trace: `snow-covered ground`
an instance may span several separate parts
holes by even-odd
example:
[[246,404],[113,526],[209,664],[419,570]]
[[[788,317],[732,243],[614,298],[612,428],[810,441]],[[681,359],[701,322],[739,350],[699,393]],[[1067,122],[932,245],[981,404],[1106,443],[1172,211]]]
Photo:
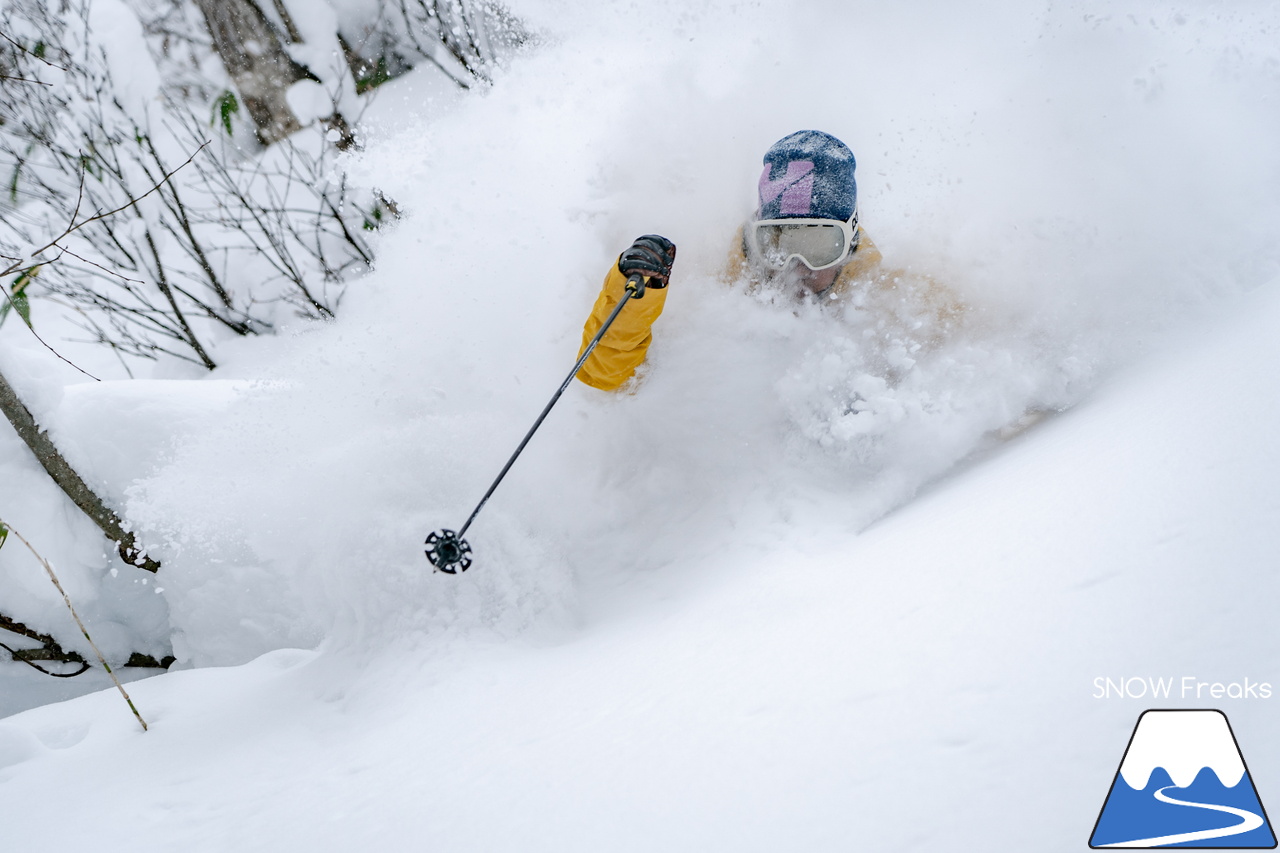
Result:
[[[1280,782],[1271,700],[1095,700],[1095,677],[1155,676],[1279,683],[1272,609],[1280,402],[1271,373],[1280,353],[1277,13],[1271,4],[852,7],[835,3],[604,6],[536,1],[514,6],[545,35],[487,94],[412,114],[396,91],[353,175],[401,200],[410,216],[381,243],[379,270],[351,291],[334,325],[225,347],[210,379],[78,384],[6,327],[0,357],[71,457],[123,507],[166,565],[149,583],[101,558],[102,541],[45,485],[15,439],[0,436],[0,512],[50,552],[99,639],[115,651],[172,643],[179,667],[128,688],[153,729],[144,735],[114,691],[23,711],[0,722],[0,818],[7,836],[35,849],[738,850],[1082,849],[1138,712],[1153,705],[1225,708],[1265,804]],[[865,326],[755,298],[714,281],[729,239],[748,208],[762,150],[800,126],[840,135],[858,153],[862,220],[892,263],[931,273],[974,306],[970,323],[893,387],[868,384]],[[608,263],[634,236],[652,230],[675,239],[681,255],[645,382],[633,396],[570,391],[470,534],[477,567],[456,579],[428,573],[419,544],[430,528],[459,525],[571,362],[582,322]],[[42,575],[10,545],[0,555],[6,604],[76,646]],[[1028,407],[1070,407],[1008,443],[986,437]],[[51,699],[6,665],[3,700],[11,710]],[[873,404],[851,422],[843,406],[855,392]]]

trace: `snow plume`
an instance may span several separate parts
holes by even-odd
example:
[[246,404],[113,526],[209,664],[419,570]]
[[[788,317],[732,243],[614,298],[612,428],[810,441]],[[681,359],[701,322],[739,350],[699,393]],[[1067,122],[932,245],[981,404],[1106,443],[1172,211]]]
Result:
[[[352,179],[381,187],[408,215],[382,243],[379,270],[349,295],[338,322],[259,347],[273,365],[223,369],[261,382],[179,449],[170,465],[134,489],[130,516],[168,541],[166,593],[185,660],[230,663],[283,644],[391,642],[412,633],[492,631],[502,636],[572,620],[579,585],[676,564],[684,572],[731,537],[777,538],[790,517],[818,506],[859,528],[905,499],[1026,409],[1066,407],[1141,342],[1221,298],[1259,284],[1277,269],[1278,111],[1274,4],[871,4],[825,2],[594,4],[527,1],[512,8],[542,34],[538,47],[515,59],[489,90],[440,113],[424,102],[417,123],[400,113],[394,131],[371,127],[369,151],[352,166]],[[957,332],[924,346],[938,329],[922,327],[894,337],[856,305],[832,311],[756,298],[715,278],[735,229],[751,208],[761,154],[773,141],[798,128],[821,128],[846,140],[858,156],[862,221],[892,266],[937,279],[970,306]],[[430,529],[459,526],[573,361],[582,324],[605,270],[636,234],[665,233],[681,247],[677,270],[644,377],[635,393],[607,395],[574,385],[469,534],[478,564],[466,577],[432,578],[419,545]]]

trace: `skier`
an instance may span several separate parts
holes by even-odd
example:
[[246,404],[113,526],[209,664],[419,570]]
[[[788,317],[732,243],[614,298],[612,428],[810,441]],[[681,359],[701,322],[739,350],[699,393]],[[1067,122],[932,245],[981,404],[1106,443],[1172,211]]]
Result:
[[[936,316],[949,323],[960,309],[928,279],[916,276],[908,283],[900,272],[883,270],[881,253],[859,224],[854,154],[840,139],[820,131],[806,130],[793,133],[776,142],[763,156],[764,169],[759,180],[759,205],[753,217],[741,227],[733,242],[724,278],[730,282],[745,281],[749,290],[768,288],[802,299],[839,303],[861,283],[870,291],[896,291],[900,285],[919,291]],[[610,271],[584,328],[582,352],[624,294],[628,276],[638,273],[646,277],[646,296],[627,304],[577,375],[584,384],[610,392],[628,381],[643,362],[652,339],[651,326],[662,312],[677,247],[665,237],[650,234],[640,237],[624,251]]]
[[[744,282],[748,290],[771,289],[803,301],[842,306],[870,321],[860,338],[883,351],[877,367],[891,384],[914,362],[911,355],[934,342],[964,310],[927,277],[883,268],[881,254],[859,225],[854,155],[839,139],[818,131],[798,131],[775,143],[765,154],[757,210],[735,237],[724,277],[730,282]],[[438,570],[451,574],[465,571],[472,565],[471,548],[463,537],[574,376],[587,385],[610,392],[625,385],[642,363],[652,340],[652,325],[662,313],[677,247],[665,237],[651,234],[638,237],[610,270],[585,326],[579,359],[464,524],[458,530],[440,529],[426,537],[426,557]],[[646,279],[642,295],[628,293],[629,277],[638,274]],[[851,413],[861,400],[849,400]]]

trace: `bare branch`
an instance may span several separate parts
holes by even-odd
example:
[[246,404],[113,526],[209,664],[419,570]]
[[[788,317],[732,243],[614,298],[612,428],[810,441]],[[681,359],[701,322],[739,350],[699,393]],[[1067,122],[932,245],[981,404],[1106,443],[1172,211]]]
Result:
[[[84,375],[96,381],[101,381],[100,379],[77,365],[62,355],[39,334],[35,330],[32,323],[24,323],[33,336],[48,350],[59,359]],[[0,293],[2,293],[11,309],[17,310],[16,303],[6,288],[0,286]],[[0,273],[0,279],[14,272],[22,263],[16,263]]]
[[48,82],[31,79],[0,74],[0,80],[4,80],[35,84],[35,85],[52,86]]
[[0,31],[0,38],[2,38],[24,53],[41,62],[50,67],[66,72],[67,69],[54,63],[43,57],[31,51],[10,37],[2,31]]
[[96,655],[102,667],[111,677],[115,685],[145,732],[148,728],[133,702],[87,630],[51,565],[22,534],[0,520],[0,529],[10,532],[28,549],[44,569],[50,580],[61,595],[66,606],[85,639]]
[[112,210],[98,213],[79,223],[69,227],[59,236],[31,254],[33,257],[54,246],[71,234],[92,223],[104,219],[133,206],[156,191],[176,173],[194,160],[197,155],[210,143],[206,141],[181,164],[171,171],[165,174],[162,178],[143,194],[135,198],[131,198],[124,204]]

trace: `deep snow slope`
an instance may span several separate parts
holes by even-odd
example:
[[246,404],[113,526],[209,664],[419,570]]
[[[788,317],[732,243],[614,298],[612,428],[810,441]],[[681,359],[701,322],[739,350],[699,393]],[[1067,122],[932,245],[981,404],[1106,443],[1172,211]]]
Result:
[[[267,340],[225,343],[213,382],[88,383],[11,325],[0,342],[0,362],[74,462],[137,526],[168,569],[156,585],[103,554],[101,539],[57,496],[18,443],[0,436],[0,508],[53,558],[111,655],[172,650],[184,665],[238,664],[277,647],[395,644],[405,631],[518,634],[573,625],[581,586],[718,553],[745,528],[786,523],[818,487],[850,499],[845,522],[857,530],[906,500],[1025,409],[1069,407],[1154,333],[1272,277],[1280,266],[1278,112],[1274,3],[1181,6],[994,3],[968,9],[929,3],[888,8],[813,2],[620,5],[526,0],[516,8],[542,36],[486,93],[469,99],[393,83],[365,154],[349,164],[353,180],[383,187],[409,214],[381,243],[379,269],[349,292],[340,321]],[[932,275],[970,308],[962,330],[886,332],[875,309],[825,313],[755,298],[715,280],[734,230],[750,208],[762,150],[796,127],[821,127],[847,140],[858,155],[862,220],[893,265]],[[602,272],[637,233],[664,232],[681,246],[679,267],[641,394],[609,396],[574,387],[472,533],[487,571],[447,589],[422,576],[419,544],[429,528],[459,524],[567,368]],[[0,553],[0,596],[20,619],[80,647],[54,590],[10,547]],[[631,522],[640,507],[662,514],[660,529]]]
[[[1280,292],[1274,286],[1248,301],[1248,312],[1123,373],[1081,406],[1002,447],[858,535],[843,522],[847,497],[815,493],[793,505],[793,523],[727,540],[715,554],[646,571],[582,593],[580,626],[554,636],[490,642],[412,634],[380,652],[278,650],[244,666],[171,673],[130,686],[153,731],[144,735],[110,691],[20,714],[0,723],[0,784],[7,837],[52,850],[726,850],[1083,850],[1142,701],[1093,699],[1095,677],[1162,676],[1276,683],[1277,635],[1268,627],[1277,589],[1276,479],[1280,455],[1272,436],[1280,399],[1265,390],[1280,352]],[[1159,702],[1160,706],[1222,707],[1229,713],[1263,799],[1280,788],[1273,698]]]
[[[501,850],[1080,849],[1143,701],[1093,700],[1093,678],[1139,675],[1273,681],[1276,640],[1266,632],[1277,531],[1274,366],[1280,341],[1277,16],[1274,4],[987,4],[705,3],[600,4],[527,0],[515,5],[544,35],[483,97],[425,99],[378,123],[351,177],[383,187],[409,214],[381,243],[379,269],[350,292],[337,323],[223,349],[214,380],[82,385],[46,365],[37,346],[4,344],[0,354],[69,453],[121,504],[166,564],[158,593],[98,555],[102,542],[53,496],[19,448],[0,444],[0,506],[48,546],[111,650],[170,642],[184,670],[130,685],[153,730],[143,736],[117,696],[104,692],[0,720],[0,825],[36,848]],[[858,153],[862,220],[893,264],[932,275],[971,306],[967,322],[932,350],[883,332],[867,311],[841,315],[748,294],[715,280],[729,239],[749,207],[763,149],[800,126],[833,131]],[[427,573],[419,545],[428,529],[459,524],[569,366],[596,287],[618,250],[648,230],[680,244],[678,268],[644,382],[634,395],[571,389],[473,529],[477,568],[457,579]],[[1265,803],[1276,768],[1269,699],[1228,706]],[[7,548],[0,555],[0,591],[67,636],[56,597]],[[1029,407],[1068,409],[1004,446],[987,436]]]
[[[1069,406],[1152,333],[1275,275],[1280,155],[1271,144],[1280,115],[1256,104],[1279,93],[1270,13],[1163,13],[1157,20],[1095,15],[1086,8],[864,13],[835,4],[614,7],[561,3],[527,13],[551,32],[487,94],[374,137],[351,173],[403,200],[409,218],[382,242],[379,271],[351,292],[340,323],[225,355],[225,375],[250,384],[129,487],[128,513],[173,565],[164,582],[178,659],[198,665],[239,663],[278,646],[393,644],[404,631],[492,631],[503,637],[573,623],[580,585],[717,554],[746,527],[777,525],[820,488],[850,497],[846,523],[859,529],[905,499],[1026,408]],[[762,150],[799,126],[825,126],[860,152],[862,218],[893,264],[932,274],[972,307],[964,327],[935,349],[916,350],[936,329],[889,335],[871,309],[840,317],[755,298],[715,280],[733,233],[750,206]],[[680,266],[640,393],[605,396],[575,385],[472,532],[486,571],[446,588],[421,573],[420,543],[427,530],[460,523],[568,368],[603,271],[637,233],[665,232],[681,246]],[[660,129],[633,130],[659,91],[669,115]],[[859,86],[836,98],[826,81],[848,72]],[[816,33],[808,22],[825,15],[834,25]],[[886,383],[887,364],[906,378]]]

